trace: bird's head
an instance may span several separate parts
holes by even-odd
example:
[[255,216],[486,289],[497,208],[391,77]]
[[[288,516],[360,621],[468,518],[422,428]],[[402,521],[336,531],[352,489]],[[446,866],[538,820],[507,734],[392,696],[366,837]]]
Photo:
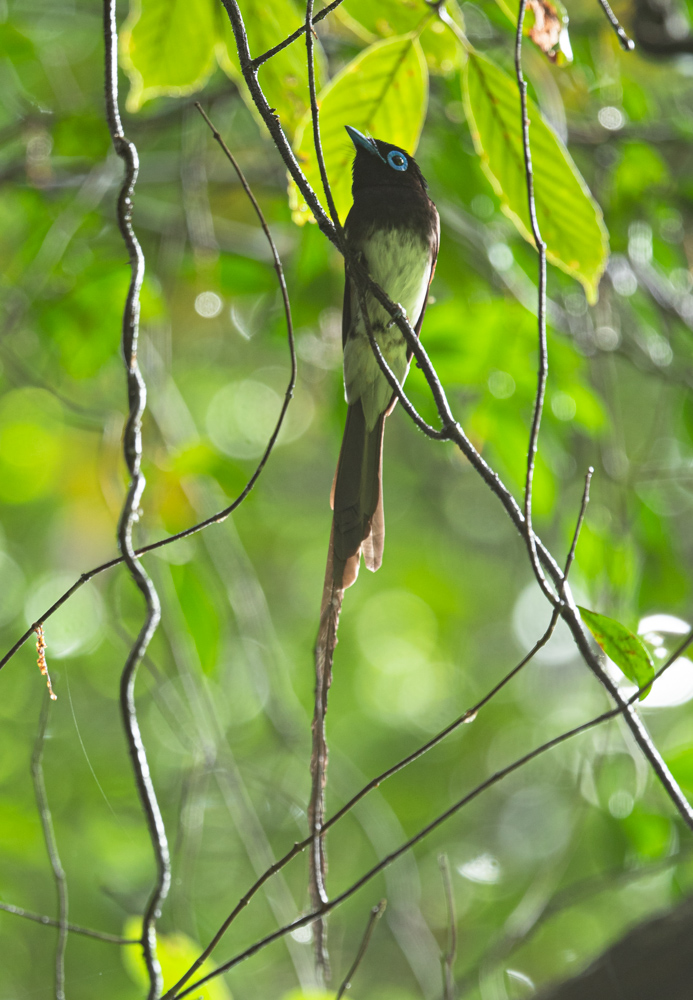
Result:
[[353,191],[368,187],[381,186],[422,187],[425,191],[427,184],[413,157],[402,148],[377,139],[370,138],[351,126],[345,126],[357,152],[353,164]]

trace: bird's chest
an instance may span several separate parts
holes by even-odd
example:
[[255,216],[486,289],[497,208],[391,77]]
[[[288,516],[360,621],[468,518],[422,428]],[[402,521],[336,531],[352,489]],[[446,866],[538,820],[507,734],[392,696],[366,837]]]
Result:
[[[351,243],[364,257],[369,273],[394,302],[403,307],[412,325],[416,324],[425,303],[431,271],[430,247],[420,235],[406,228],[367,228],[359,240]],[[390,405],[392,389],[381,371],[370,344],[361,302],[355,283],[351,284],[351,325],[344,345],[344,376],[347,400],[351,403],[361,400],[368,429],[372,429],[380,415]],[[408,367],[407,348],[403,335],[388,313],[372,295],[366,292],[365,303],[370,327],[384,357],[400,384],[404,381]]]
[[[430,247],[419,233],[407,228],[374,228],[365,232],[357,247],[364,256],[367,267],[372,277],[395,303],[403,307],[412,325],[416,323],[424,304],[430,276]],[[368,295],[368,309],[371,320],[376,326],[387,325],[391,317]]]

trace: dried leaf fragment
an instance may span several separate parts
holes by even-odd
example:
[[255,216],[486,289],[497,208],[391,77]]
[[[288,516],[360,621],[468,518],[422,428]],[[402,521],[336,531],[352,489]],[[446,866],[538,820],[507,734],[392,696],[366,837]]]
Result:
[[528,0],[527,7],[534,14],[534,23],[528,31],[528,35],[541,51],[545,53],[551,61],[555,62],[557,57],[556,48],[558,46],[561,32],[564,26],[563,21],[556,8],[549,0]]
[[34,629],[37,636],[37,642],[36,646],[38,655],[37,662],[39,668],[42,675],[45,676],[47,685],[51,700],[57,700],[57,696],[53,690],[50,677],[47,666],[45,655],[46,644],[42,625],[38,624]]

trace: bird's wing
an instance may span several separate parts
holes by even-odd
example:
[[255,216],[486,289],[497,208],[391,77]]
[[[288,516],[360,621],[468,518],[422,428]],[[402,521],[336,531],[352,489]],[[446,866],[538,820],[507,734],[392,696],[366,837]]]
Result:
[[[435,272],[440,240],[440,225],[438,219],[438,224],[434,240],[431,247],[431,262],[428,286],[426,294],[421,311],[413,327],[416,334],[420,337],[420,333],[429,297],[430,288]],[[411,360],[412,352],[408,351],[408,360]]]
[[345,269],[345,276],[344,295],[342,321],[342,344],[344,349],[348,337],[351,325],[351,283],[349,275]]

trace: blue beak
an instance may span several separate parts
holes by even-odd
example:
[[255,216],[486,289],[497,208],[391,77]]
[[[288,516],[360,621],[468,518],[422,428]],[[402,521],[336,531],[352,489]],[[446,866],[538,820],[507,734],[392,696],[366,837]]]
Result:
[[347,125],[345,128],[349,135],[355,147],[358,149],[359,146],[367,150],[371,155],[375,155],[382,160],[383,158],[378,150],[374,140],[370,139],[354,128]]

